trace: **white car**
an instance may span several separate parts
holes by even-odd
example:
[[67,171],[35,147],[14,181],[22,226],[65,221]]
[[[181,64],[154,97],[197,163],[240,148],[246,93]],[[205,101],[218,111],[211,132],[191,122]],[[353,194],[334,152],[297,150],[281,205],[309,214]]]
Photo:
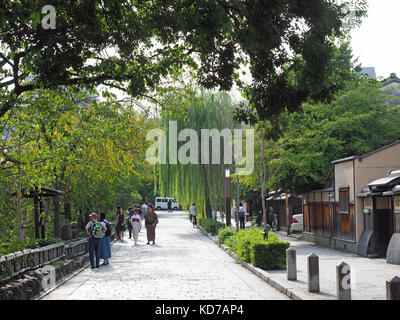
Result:
[[180,206],[175,200],[174,198],[168,197],[156,197],[155,200],[155,206],[154,206],[156,210],[167,210],[168,208],[168,201],[171,200],[171,209],[177,211],[175,210],[179,210]]
[[303,230],[303,214],[295,214],[297,215],[293,215],[292,219],[291,230],[292,231],[297,231],[302,232]]

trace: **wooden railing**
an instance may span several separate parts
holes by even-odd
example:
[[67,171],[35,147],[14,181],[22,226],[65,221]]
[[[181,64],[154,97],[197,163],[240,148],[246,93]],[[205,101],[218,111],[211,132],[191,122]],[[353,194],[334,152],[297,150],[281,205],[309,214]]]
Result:
[[0,284],[9,280],[27,271],[36,269],[52,263],[63,258],[71,259],[77,256],[88,252],[88,248],[87,239],[82,239],[66,244],[65,242],[61,242],[43,247],[34,249],[28,249],[16,252],[0,257]]
[[[72,259],[78,256],[88,253],[88,244],[87,237],[67,243],[62,242],[42,247],[41,248],[29,249],[8,254],[0,257],[0,285],[9,280],[18,276],[27,271],[36,269],[52,263],[63,258]],[[115,230],[113,221],[111,222],[112,230]],[[112,233],[111,239],[115,238],[115,232]]]

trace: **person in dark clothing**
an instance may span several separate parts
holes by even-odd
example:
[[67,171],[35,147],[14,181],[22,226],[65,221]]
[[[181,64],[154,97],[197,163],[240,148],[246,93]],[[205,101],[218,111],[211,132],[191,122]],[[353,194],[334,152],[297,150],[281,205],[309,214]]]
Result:
[[119,238],[119,240],[123,241],[125,229],[125,217],[122,208],[119,206],[117,206],[117,210],[116,223],[115,221],[116,227],[116,231]]
[[129,235],[129,239],[131,239],[132,235],[132,230],[131,217],[133,214],[133,210],[134,209],[130,208],[127,210],[128,216],[125,221],[128,228]]
[[100,254],[100,259],[103,259],[104,261],[102,265],[108,265],[109,263],[109,259],[111,256],[111,247],[110,240],[111,230],[111,226],[107,220],[106,221],[106,216],[105,212],[100,212],[100,222],[104,222],[105,225],[107,229],[102,239],[101,238],[99,244],[100,250],[99,248]]
[[246,217],[246,213],[247,213],[242,203],[239,203],[239,209],[238,216],[240,225],[240,229],[245,229]]

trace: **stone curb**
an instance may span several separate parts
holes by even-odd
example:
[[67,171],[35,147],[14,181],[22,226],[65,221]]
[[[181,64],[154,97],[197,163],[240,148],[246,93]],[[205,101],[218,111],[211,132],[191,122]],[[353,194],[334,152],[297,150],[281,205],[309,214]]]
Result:
[[[76,271],[70,275],[61,280],[59,283],[57,283],[55,287],[50,289],[49,290],[44,292],[40,295],[34,298],[33,300],[40,300],[52,292],[67,281],[74,277],[80,273],[84,270],[90,265],[90,261],[89,261],[81,268]],[[112,246],[114,244],[116,240],[114,239],[111,243]]]
[[227,247],[219,243],[215,237],[208,233],[198,224],[200,230],[210,239],[222,249],[229,255],[244,267],[281,292],[287,296],[291,299],[296,300],[312,300],[306,296],[296,288],[287,287],[287,285],[282,283],[267,272],[261,269],[239,259],[235,253],[229,251]]

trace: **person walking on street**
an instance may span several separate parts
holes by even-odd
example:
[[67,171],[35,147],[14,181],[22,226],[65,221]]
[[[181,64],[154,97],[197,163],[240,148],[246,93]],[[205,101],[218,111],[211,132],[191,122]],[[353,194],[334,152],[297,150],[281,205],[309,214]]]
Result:
[[143,217],[142,215],[143,218],[145,214],[146,214],[148,206],[145,201],[142,205],[142,213]]
[[134,243],[135,241],[135,246],[137,246],[138,236],[140,229],[142,220],[138,212],[138,209],[135,207],[132,215],[130,219],[131,219],[132,228]]
[[190,215],[191,215],[194,222],[194,225],[197,225],[197,208],[195,204],[194,202],[190,208]]
[[133,214],[133,208],[129,208],[127,211],[128,216],[125,221],[126,224],[128,228],[129,235],[129,239],[131,239],[132,235],[132,228],[131,221],[131,217]]
[[116,223],[115,221],[116,227],[116,231],[120,241],[123,241],[125,229],[125,219],[123,211],[121,207],[119,206],[117,206],[117,210]]
[[246,217],[247,213],[245,208],[244,208],[242,203],[239,203],[239,209],[238,216],[240,225],[240,229],[245,229]]
[[104,234],[103,238],[100,239],[100,244],[99,242],[100,248],[100,259],[103,259],[104,261],[102,265],[108,265],[109,263],[109,259],[111,256],[111,246],[110,241],[111,231],[111,227],[110,223],[106,220],[106,216],[104,212],[100,212],[100,222],[102,222],[105,224],[106,230]]
[[150,241],[153,241],[153,244],[155,244],[155,230],[156,226],[158,223],[158,219],[157,215],[154,211],[153,206],[149,203],[146,214],[144,215],[145,219],[145,225],[147,234],[147,238],[148,240],[147,244],[150,244]]
[[[137,209],[137,213],[140,215],[141,221],[143,221],[144,218],[143,215],[140,205],[136,206],[137,205],[133,205],[135,209],[136,208]],[[140,222],[139,227],[139,232],[141,231],[142,223],[142,222]]]
[[100,250],[99,242],[103,237],[106,230],[106,226],[105,226],[104,222],[97,221],[98,215],[93,212],[90,216],[90,220],[85,229],[86,232],[89,238],[88,240],[89,248],[89,255],[91,267],[92,269],[99,268],[100,259],[100,255],[99,248]]

